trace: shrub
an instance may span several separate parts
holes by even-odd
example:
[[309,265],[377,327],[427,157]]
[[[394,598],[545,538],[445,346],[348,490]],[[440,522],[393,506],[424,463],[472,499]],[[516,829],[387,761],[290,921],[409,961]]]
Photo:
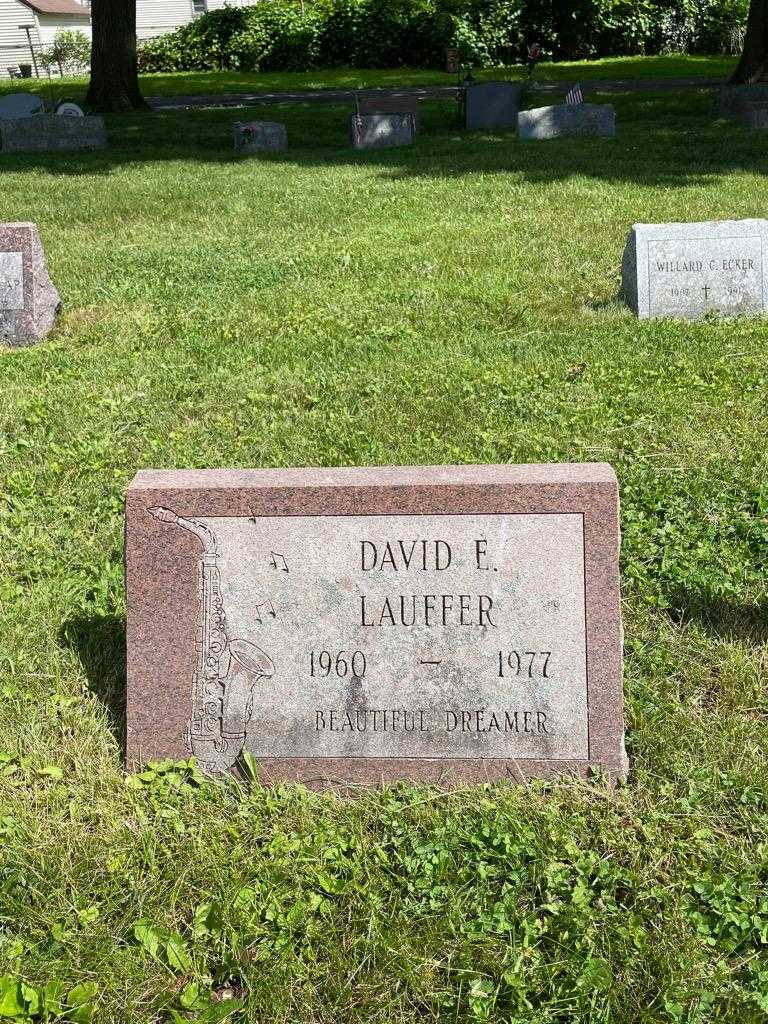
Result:
[[212,70],[299,70],[320,67],[348,66],[353,67],[442,66],[445,47],[459,47],[465,60],[480,66],[515,63],[523,59],[527,41],[540,40],[546,55],[559,60],[642,53],[685,52],[731,52],[739,48],[749,0],[572,0],[568,3],[554,3],[550,0],[303,0],[263,0],[252,7],[225,7],[202,16],[176,31],[140,45],[139,62],[141,71]]
[[80,30],[58,30],[55,35],[52,46],[44,50],[37,55],[38,63],[44,68],[57,68],[61,75],[72,74],[83,71],[90,65],[91,45],[89,38]]

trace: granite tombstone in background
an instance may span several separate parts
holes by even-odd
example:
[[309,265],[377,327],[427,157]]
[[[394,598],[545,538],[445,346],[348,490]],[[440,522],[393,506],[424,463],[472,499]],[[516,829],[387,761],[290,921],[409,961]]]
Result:
[[0,225],[0,343],[10,346],[31,345],[47,336],[53,326],[61,306],[60,297],[48,274],[43,248],[35,223],[9,223]]
[[465,126],[467,130],[483,130],[487,131],[515,129],[522,98],[523,86],[518,82],[474,82],[467,84],[464,95],[465,117]]
[[708,313],[727,314],[754,314],[764,312],[768,269],[764,261],[764,249],[768,247],[768,221],[760,219],[690,223],[635,224],[630,232],[622,259],[622,293],[625,300],[639,318],[668,317],[695,319]]
[[350,144],[356,149],[376,149],[410,145],[414,143],[416,131],[415,115],[411,113],[391,113],[361,114],[356,112],[349,115],[348,132]]
[[53,114],[38,114],[33,116],[13,119],[0,119],[0,151],[9,153],[20,152],[76,151],[107,148],[108,142],[103,118],[98,116],[70,117]]
[[286,126],[282,123],[267,121],[252,121],[250,122],[235,122],[233,129],[235,150],[244,155],[250,155],[265,152],[273,152],[286,150],[288,143]]
[[195,756],[206,772],[228,771],[245,749],[261,763],[264,779],[372,784],[396,779],[474,781],[574,773],[585,777],[596,766],[615,778],[627,771],[623,744],[621,627],[619,606],[617,481],[609,465],[574,465],[215,471],[141,471],[130,484],[126,502],[128,689],[128,757],[132,766],[154,758]]
[[610,137],[615,135],[615,111],[613,106],[609,104],[578,103],[547,106],[521,111],[518,116],[517,127],[519,138],[527,140],[542,140],[573,136],[597,136]]

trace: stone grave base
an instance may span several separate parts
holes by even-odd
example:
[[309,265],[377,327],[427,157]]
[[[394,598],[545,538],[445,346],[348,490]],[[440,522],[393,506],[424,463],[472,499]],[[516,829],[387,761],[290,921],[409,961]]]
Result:
[[38,152],[94,150],[108,147],[108,142],[103,118],[99,116],[71,117],[52,114],[41,114],[13,120],[0,120],[0,149],[4,152]]
[[573,105],[565,104],[541,107],[519,112],[517,123],[518,134],[521,139],[532,140],[540,140],[572,136],[598,136],[609,137],[615,135],[615,108],[609,104],[598,104],[582,103]]

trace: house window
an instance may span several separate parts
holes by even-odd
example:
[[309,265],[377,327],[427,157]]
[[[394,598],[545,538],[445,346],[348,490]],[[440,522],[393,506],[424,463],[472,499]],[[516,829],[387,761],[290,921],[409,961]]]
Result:
[[195,16],[202,15],[207,13],[208,7],[207,0],[193,0],[193,13]]

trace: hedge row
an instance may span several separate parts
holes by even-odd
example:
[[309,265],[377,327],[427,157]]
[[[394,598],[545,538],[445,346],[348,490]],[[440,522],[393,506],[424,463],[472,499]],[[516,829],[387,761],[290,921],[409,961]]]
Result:
[[207,70],[301,70],[316,67],[347,67],[442,66],[445,47],[459,47],[464,60],[480,66],[514,63],[524,59],[528,41],[540,41],[546,57],[561,60],[644,53],[685,52],[732,52],[739,48],[749,0],[498,0],[303,0],[262,0],[253,7],[226,7],[206,14],[180,29],[143,44],[138,55],[142,71]]

